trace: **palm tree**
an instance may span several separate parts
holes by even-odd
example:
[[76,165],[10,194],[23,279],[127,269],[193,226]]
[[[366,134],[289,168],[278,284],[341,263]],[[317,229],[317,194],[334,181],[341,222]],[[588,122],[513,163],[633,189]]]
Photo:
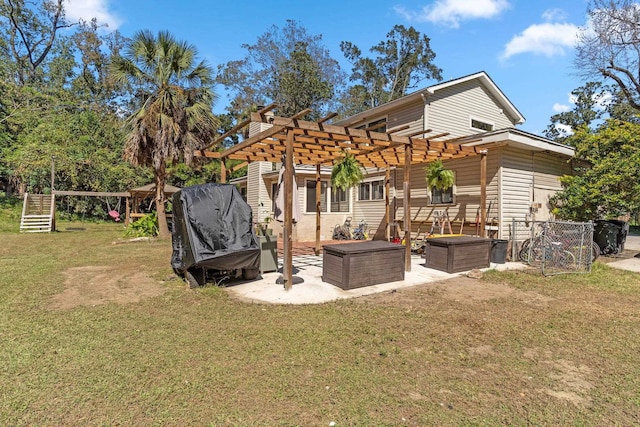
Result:
[[165,210],[166,198],[164,192],[168,166],[176,162],[183,161],[189,165],[193,162],[194,151],[205,146],[213,137],[217,124],[212,108],[215,98],[212,88],[213,84],[211,68],[203,61],[196,63],[197,50],[193,45],[176,40],[169,32],[161,31],[156,37],[147,30],[136,33],[124,55],[113,59],[111,66],[112,77],[121,84],[131,84],[140,103],[139,109],[126,119],[127,134],[124,146],[124,158],[136,166],[149,166],[153,168],[156,193],[155,198],[160,236],[165,237],[169,236]]

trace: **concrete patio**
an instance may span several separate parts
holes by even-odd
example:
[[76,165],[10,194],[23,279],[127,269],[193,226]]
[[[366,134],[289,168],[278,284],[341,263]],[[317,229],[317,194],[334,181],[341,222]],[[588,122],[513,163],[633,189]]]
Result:
[[[286,291],[282,284],[275,283],[282,274],[277,272],[264,273],[258,280],[234,282],[229,284],[225,289],[233,296],[245,301],[274,304],[317,304],[342,299],[351,298],[383,292],[388,292],[399,289],[441,281],[468,274],[468,272],[450,274],[423,266],[426,261],[419,255],[411,255],[411,272],[405,272],[404,280],[348,290],[344,290],[338,287],[322,281],[322,255],[315,256],[312,243],[295,243],[293,254],[293,272],[295,277],[302,280],[302,283],[294,284],[292,290]],[[626,240],[624,253],[607,257],[607,264],[611,267],[640,273],[640,235],[629,235]],[[504,264],[491,263],[490,267],[482,270],[496,269],[500,271],[514,269],[523,269],[528,266],[520,262],[508,262]],[[328,241],[321,244],[330,244],[341,243],[335,241]],[[279,261],[283,257],[279,253]]]
[[[411,272],[405,272],[405,280],[346,290],[322,281],[322,254],[316,256],[313,250],[313,243],[295,243],[293,253],[293,264],[294,284],[291,290],[286,291],[282,284],[275,283],[281,275],[280,271],[263,273],[258,280],[233,283],[226,288],[232,295],[243,300],[260,303],[291,304],[318,304],[340,299],[350,298],[394,290],[448,279],[467,274],[467,272],[451,274],[433,269],[424,267],[425,260],[419,255],[411,255]],[[508,262],[504,264],[492,263],[490,267],[499,270],[525,268],[526,266],[519,262]],[[321,244],[330,244],[342,243],[346,241],[328,241]],[[280,270],[282,257],[279,253],[279,264]],[[302,283],[296,282],[302,279]]]

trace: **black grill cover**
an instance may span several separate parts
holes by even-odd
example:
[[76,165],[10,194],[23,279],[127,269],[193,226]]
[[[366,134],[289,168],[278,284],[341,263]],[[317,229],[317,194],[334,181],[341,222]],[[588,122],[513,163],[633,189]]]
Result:
[[252,209],[245,201],[234,184],[215,184],[211,183],[184,188],[173,195],[172,259],[171,264],[174,269],[183,272],[192,267],[200,267],[219,270],[258,269],[260,261],[260,247],[255,235],[252,224]]

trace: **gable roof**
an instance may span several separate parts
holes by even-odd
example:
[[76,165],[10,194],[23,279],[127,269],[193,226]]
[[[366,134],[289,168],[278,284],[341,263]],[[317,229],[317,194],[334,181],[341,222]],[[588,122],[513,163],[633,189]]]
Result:
[[351,126],[368,120],[404,105],[433,94],[437,91],[474,80],[478,80],[494,97],[502,107],[506,114],[514,119],[516,124],[524,124],[525,118],[493,81],[486,72],[482,71],[477,73],[472,74],[445,82],[426,87],[410,94],[354,115],[339,121],[335,124]]
[[460,84],[477,79],[485,86],[509,115],[514,118],[516,123],[520,124],[524,123],[525,118],[493,81],[486,72],[482,71],[480,72],[442,83],[427,87],[426,91],[431,94],[435,93],[436,91]]

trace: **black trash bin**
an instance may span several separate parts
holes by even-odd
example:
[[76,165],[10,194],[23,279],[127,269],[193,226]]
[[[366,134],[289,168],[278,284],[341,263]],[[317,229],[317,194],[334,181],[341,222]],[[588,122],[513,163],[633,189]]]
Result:
[[598,220],[594,222],[594,229],[593,240],[597,243],[600,248],[600,253],[604,255],[611,254],[616,254],[624,250],[624,245],[629,229],[629,225],[627,221],[613,220]]
[[508,245],[508,240],[493,239],[491,243],[490,260],[493,263],[504,264],[506,261]]

